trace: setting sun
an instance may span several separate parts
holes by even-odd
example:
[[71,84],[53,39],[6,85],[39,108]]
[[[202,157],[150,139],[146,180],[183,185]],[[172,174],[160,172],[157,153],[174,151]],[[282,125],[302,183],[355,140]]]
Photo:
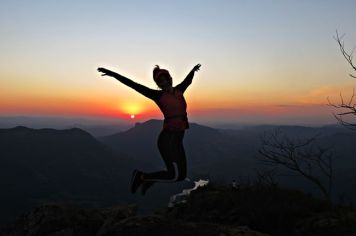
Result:
[[122,112],[127,114],[129,115],[131,119],[133,119],[135,118],[135,114],[138,114],[143,112],[143,107],[137,103],[123,103],[125,104],[120,104],[120,108],[119,108]]

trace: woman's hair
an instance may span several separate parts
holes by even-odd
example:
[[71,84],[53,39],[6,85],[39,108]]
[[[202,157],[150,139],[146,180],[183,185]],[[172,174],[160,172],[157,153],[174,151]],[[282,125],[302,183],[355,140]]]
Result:
[[156,74],[161,70],[159,66],[160,65],[156,65],[154,69],[153,70],[153,78],[157,77],[154,75],[158,75]]
[[164,75],[162,74],[169,76],[167,77],[171,77],[168,70],[164,69],[162,69],[157,65],[156,65],[153,71],[153,78],[155,81],[162,75]]

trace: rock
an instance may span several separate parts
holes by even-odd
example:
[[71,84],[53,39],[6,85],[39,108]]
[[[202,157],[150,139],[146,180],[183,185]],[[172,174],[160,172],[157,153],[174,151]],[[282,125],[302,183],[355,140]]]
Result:
[[75,236],[75,234],[73,230],[74,229],[68,228],[64,229],[63,229],[53,233],[48,234],[47,236]]
[[94,235],[93,232],[96,232],[101,225],[104,220],[103,216],[98,210],[94,209],[84,209],[80,208],[54,204],[44,205],[37,208],[33,211],[23,216],[23,220],[25,223],[23,226],[24,231],[27,232],[26,236],[57,235],[62,235],[61,231],[65,229],[67,233],[69,232],[73,232],[72,235]]
[[[188,199],[188,203],[169,208],[162,209],[151,215],[136,216],[136,205],[120,206],[115,206],[108,208],[86,209],[73,206],[54,204],[43,205],[23,215],[12,225],[0,227],[0,236],[132,236],[168,235],[174,236],[264,236],[268,233],[272,235],[318,236],[345,235],[356,235],[356,210],[349,208],[331,208],[316,200],[310,199],[297,192],[274,189],[250,189],[235,191],[220,189],[211,189],[207,188],[193,192]],[[258,229],[265,233],[258,232],[252,229]]]
[[101,230],[104,226],[110,228],[110,226],[119,221],[128,217],[135,215],[136,210],[136,206],[132,205],[128,206],[118,206],[110,208],[98,209],[86,209],[72,206],[57,204],[47,204],[38,207],[31,211],[20,216],[14,224],[3,227],[0,230],[0,235],[13,236],[95,236],[99,230]]
[[356,229],[356,213],[339,210],[340,211],[328,212],[323,212],[306,218],[299,222],[296,227],[296,235],[318,235],[316,236],[323,235],[355,235]]
[[116,206],[108,208],[102,209],[101,212],[106,216],[104,217],[109,218],[117,221],[136,215],[137,207],[136,205],[127,205],[123,206]]
[[269,234],[265,234],[252,230],[246,226],[237,226],[239,227],[234,227],[230,229],[229,230],[229,236],[266,236]]
[[231,227],[233,226],[225,226],[209,223],[198,223],[175,220],[170,220],[162,216],[156,215],[146,216],[142,217],[138,216],[128,218],[116,223],[112,228],[104,232],[100,232],[97,236],[118,236],[122,235],[133,236],[167,235],[174,236],[223,236],[221,235],[230,236],[265,236],[267,235],[252,230],[245,226]]

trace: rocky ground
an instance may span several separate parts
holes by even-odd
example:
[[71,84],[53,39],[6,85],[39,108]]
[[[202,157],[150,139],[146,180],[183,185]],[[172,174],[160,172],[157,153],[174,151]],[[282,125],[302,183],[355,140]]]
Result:
[[147,216],[136,216],[134,206],[126,206],[114,207],[106,209],[82,209],[70,206],[51,204],[53,205],[44,205],[34,209],[34,210],[21,216],[14,224],[5,226],[0,231],[2,236],[85,236],[104,236],[139,235],[167,235],[176,236],[180,235],[209,236],[243,236],[260,236],[267,235],[252,230],[245,226],[226,226],[218,224],[208,223],[196,223],[167,218],[164,214],[155,214]]
[[193,192],[186,203],[178,205],[172,208],[158,209],[155,214],[140,216],[136,214],[136,206],[131,205],[97,209],[58,204],[48,204],[40,206],[19,216],[15,223],[0,227],[0,235],[5,236],[116,236],[121,235],[128,236],[165,235],[176,236],[180,235],[195,236],[248,236],[283,235],[356,235],[356,214],[354,209],[331,206],[325,202],[307,196],[297,191],[266,187],[252,187],[244,189],[234,190],[224,187],[218,187],[208,186]]

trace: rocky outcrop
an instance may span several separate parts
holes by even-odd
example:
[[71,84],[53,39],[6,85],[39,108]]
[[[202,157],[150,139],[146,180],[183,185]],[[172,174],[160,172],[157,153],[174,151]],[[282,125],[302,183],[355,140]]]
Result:
[[222,224],[227,226],[240,225],[246,225],[252,229],[272,235],[279,236],[291,235],[298,236],[327,236],[356,235],[356,210],[350,207],[343,207],[333,206],[323,200],[317,199],[298,190],[286,189],[264,185],[258,185],[244,186],[239,189],[228,188],[227,186],[217,186],[212,184],[191,193],[187,202],[183,204],[178,205],[166,212],[166,217],[174,219],[179,219],[184,221]]
[[29,212],[20,216],[15,223],[0,228],[0,236],[147,236],[151,235],[188,236],[263,236],[268,235],[283,236],[287,235],[302,236],[311,236],[356,235],[356,211],[352,208],[331,206],[325,202],[306,195],[299,191],[289,190],[265,186],[251,186],[239,189],[223,188],[209,185],[191,192],[186,203],[180,203],[171,208],[160,209],[150,215],[136,215],[136,205],[120,206],[105,208],[87,208],[58,204],[49,204],[40,206]]
[[134,236],[139,235],[151,235],[190,236],[265,236],[267,235],[252,230],[245,226],[227,226],[209,223],[199,223],[176,220],[170,220],[161,215],[153,215],[151,216],[137,217],[132,217],[119,221],[109,227],[104,227],[98,232],[97,236],[111,236],[130,235]]
[[73,206],[54,204],[49,204],[40,206],[29,212],[20,216],[16,222],[10,225],[5,226],[4,225],[0,231],[0,235],[17,236],[95,236],[102,227],[129,217],[134,216],[136,211],[135,206],[114,207],[105,209],[86,209]]
[[70,206],[54,204],[50,205],[44,205],[36,208],[32,211],[21,216],[14,224],[2,227],[0,230],[0,235],[5,236],[123,236],[121,235],[130,236],[163,235],[178,236],[180,235],[191,236],[265,236],[267,235],[252,230],[245,226],[227,226],[210,223],[198,223],[182,221],[165,217],[165,214],[160,214],[145,216],[135,216],[136,211],[135,206],[121,206],[103,209],[86,209]]

